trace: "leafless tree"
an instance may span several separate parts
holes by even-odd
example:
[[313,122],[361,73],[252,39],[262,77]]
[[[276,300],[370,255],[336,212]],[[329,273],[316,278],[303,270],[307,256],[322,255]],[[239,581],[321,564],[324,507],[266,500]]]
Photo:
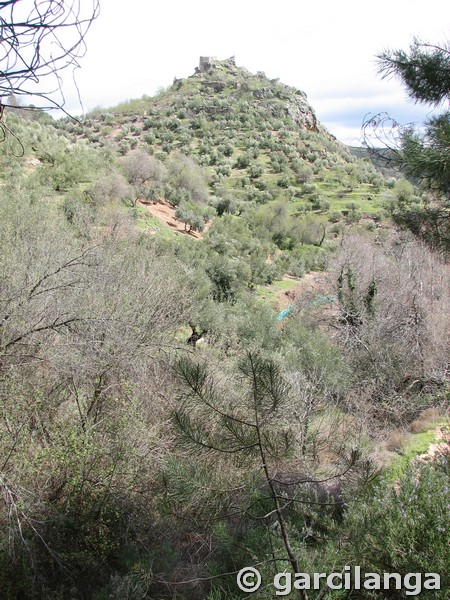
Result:
[[151,156],[141,149],[137,149],[130,152],[122,158],[122,166],[126,177],[129,183],[134,186],[135,190],[139,193],[145,192],[145,187],[151,185],[157,185],[161,183],[165,176],[165,169],[163,163]]
[[[130,497],[136,491],[137,497],[144,498],[151,478],[145,464],[159,442],[156,435],[151,442],[148,432],[163,411],[159,390],[165,391],[167,354],[179,345],[176,336],[181,323],[188,321],[192,294],[183,282],[184,270],[176,266],[172,277],[172,265],[155,255],[150,242],[98,232],[86,239],[73,234],[61,213],[52,214],[52,220],[44,203],[36,203],[31,207],[12,197],[3,197],[0,206],[0,235],[4,250],[0,257],[0,461],[0,545],[10,561],[23,561],[31,572],[41,574],[51,564],[70,571],[74,564],[66,553],[67,546],[52,527],[56,514],[67,515],[73,508],[77,515],[94,488],[104,490],[97,507],[99,514],[112,499]],[[33,458],[26,469],[19,466],[23,445],[29,444]],[[69,439],[86,450],[80,463]],[[123,433],[109,435],[120,421]],[[95,474],[98,465],[107,465],[107,469]],[[132,448],[134,459],[127,453]]]
[[65,100],[61,84],[61,72],[66,69],[75,69],[79,67],[79,61],[86,52],[85,38],[90,26],[99,13],[99,0],[0,0],[0,111],[11,104],[4,98],[12,97],[31,97],[40,99],[41,108],[63,108]]
[[444,263],[410,235],[400,234],[386,241],[379,241],[376,246],[355,235],[351,236],[344,242],[341,253],[335,260],[334,269],[339,312],[336,338],[346,350],[359,378],[358,397],[371,397],[371,403],[381,411],[401,419],[414,417],[414,408],[410,401],[403,406],[401,398],[422,390],[426,391],[444,383],[448,377],[448,311],[449,293],[447,269]]
[[362,145],[368,149],[372,156],[384,166],[389,166],[396,165],[395,160],[398,162],[401,145],[401,138],[406,126],[401,125],[386,112],[381,112],[376,114],[369,113],[365,115],[362,127]]

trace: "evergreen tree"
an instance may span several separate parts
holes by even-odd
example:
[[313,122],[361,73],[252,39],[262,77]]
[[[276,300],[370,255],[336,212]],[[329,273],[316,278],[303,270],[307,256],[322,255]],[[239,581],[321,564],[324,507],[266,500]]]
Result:
[[[264,555],[257,564],[276,563],[278,567],[298,573],[301,569],[300,557],[299,532],[294,523],[305,523],[307,508],[313,505],[321,509],[334,508],[343,502],[338,493],[335,498],[327,485],[332,481],[337,482],[351,472],[359,486],[372,476],[356,448],[341,448],[339,464],[334,466],[331,472],[319,480],[309,474],[294,471],[284,471],[280,468],[284,460],[289,460],[291,469],[295,463],[296,450],[299,451],[299,432],[303,423],[293,421],[292,413],[294,409],[293,389],[279,363],[257,351],[247,351],[238,362],[237,369],[219,379],[205,363],[182,357],[174,366],[180,385],[177,408],[173,411],[173,423],[179,445],[201,457],[207,457],[208,469],[219,469],[224,479],[230,471],[240,473],[240,481],[235,481],[232,491],[233,501],[227,512],[225,499],[216,515],[230,519],[252,519],[260,536],[268,535],[270,554],[264,548]],[[300,590],[297,596],[302,600],[310,598],[305,590]],[[329,588],[325,585],[315,598],[323,598]],[[206,483],[203,487],[203,495],[207,497],[208,491]],[[312,435],[305,422],[305,435]],[[196,470],[200,472],[202,468],[199,461]],[[174,497],[173,490],[169,490],[169,497]],[[258,560],[259,556],[253,555],[253,560]]]
[[[440,46],[428,44],[415,39],[408,52],[402,50],[386,51],[378,56],[380,73],[385,77],[394,76],[399,77],[413,101],[437,107],[450,98],[450,45]],[[401,144],[398,160],[400,166],[406,175],[423,180],[429,188],[444,196],[446,201],[450,201],[450,112],[447,110],[441,114],[428,118],[421,128],[407,127],[401,132]]]
[[386,51],[378,55],[380,73],[385,77],[393,75],[399,77],[406,88],[409,95],[414,101],[426,103],[437,106],[450,95],[450,48],[429,44],[415,38],[408,53],[402,50]]
[[[448,251],[450,245],[450,111],[446,110],[440,114],[430,116],[420,127],[408,126],[403,128],[385,115],[376,115],[364,124],[364,129],[371,128],[378,130],[388,123],[393,126],[391,132],[384,131],[383,140],[395,137],[394,131],[399,131],[399,137],[395,140],[398,144],[389,155],[406,176],[423,184],[427,190],[433,193],[435,202],[429,206],[421,207],[402,207],[394,217],[400,224],[408,227],[423,238],[434,247]],[[395,76],[399,78],[413,100],[437,108],[446,101],[450,100],[450,46],[448,42],[442,45],[435,45],[414,39],[408,51],[400,50],[386,51],[378,55],[379,71],[383,77]]]

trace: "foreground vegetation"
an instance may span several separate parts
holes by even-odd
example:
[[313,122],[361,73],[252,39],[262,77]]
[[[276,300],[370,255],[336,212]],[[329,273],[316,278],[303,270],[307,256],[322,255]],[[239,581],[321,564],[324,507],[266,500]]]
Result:
[[[43,115],[19,110],[6,116],[15,136],[1,146],[0,235],[2,239],[0,305],[0,490],[0,585],[3,598],[120,598],[238,599],[235,572],[257,563],[266,582],[278,571],[329,572],[356,565],[370,572],[434,572],[442,574],[442,591],[423,590],[423,598],[448,597],[448,446],[442,445],[428,462],[417,458],[433,440],[448,440],[448,266],[441,256],[392,223],[390,214],[430,200],[429,193],[405,180],[388,178],[338,144],[316,121],[304,95],[262,75],[252,76],[227,60],[211,72],[181,81],[157,96],[92,114],[84,125],[51,122]],[[156,202],[171,206],[187,231],[177,233],[148,211]],[[355,598],[406,598],[404,589],[386,592],[352,591]],[[291,316],[277,321],[284,292],[290,292]],[[308,597],[332,598],[337,593],[323,588]],[[295,294],[309,271],[314,285]],[[273,598],[273,589],[264,587],[254,598]],[[423,447],[411,441],[410,432],[427,438]]]

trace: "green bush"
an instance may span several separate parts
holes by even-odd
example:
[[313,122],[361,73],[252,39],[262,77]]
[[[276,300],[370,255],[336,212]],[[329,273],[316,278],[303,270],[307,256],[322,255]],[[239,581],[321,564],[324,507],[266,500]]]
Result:
[[247,168],[250,164],[251,157],[247,154],[243,154],[239,156],[238,157],[235,164],[235,168],[242,169]]
[[278,179],[277,184],[280,187],[284,189],[285,189],[289,188],[290,184],[290,179],[288,175],[284,175]]
[[335,223],[339,222],[342,217],[342,213],[339,211],[332,211],[331,213],[330,211],[329,218],[328,216],[330,222]]
[[[422,590],[420,597],[447,600],[450,587],[448,564],[448,539],[450,520],[448,508],[450,497],[448,478],[438,467],[412,463],[394,488],[392,484],[382,483],[373,490],[373,495],[368,501],[351,504],[346,522],[348,541],[347,553],[351,562],[356,565],[360,565],[362,570],[379,573],[388,572],[396,572],[404,576],[408,573],[437,573],[441,575],[441,592]],[[389,598],[405,598],[403,592],[392,590],[388,593]],[[363,598],[382,598],[386,596],[382,593],[371,595],[367,591]]]
[[253,164],[248,168],[248,172],[251,179],[255,179],[259,177],[264,174],[264,169],[263,165],[259,164]]

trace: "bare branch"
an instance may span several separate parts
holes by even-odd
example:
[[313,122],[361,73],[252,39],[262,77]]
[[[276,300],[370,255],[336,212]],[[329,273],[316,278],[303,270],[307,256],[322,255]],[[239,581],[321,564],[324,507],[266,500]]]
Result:
[[[99,14],[99,0],[10,0],[0,3],[0,104],[7,107],[11,105],[4,99],[11,96],[33,97],[40,100],[43,108],[56,108],[64,110],[65,99],[61,85],[61,71],[71,68],[74,72],[80,65],[79,61],[86,53],[85,37],[93,22]],[[41,86],[44,81],[47,89],[42,90]]]

